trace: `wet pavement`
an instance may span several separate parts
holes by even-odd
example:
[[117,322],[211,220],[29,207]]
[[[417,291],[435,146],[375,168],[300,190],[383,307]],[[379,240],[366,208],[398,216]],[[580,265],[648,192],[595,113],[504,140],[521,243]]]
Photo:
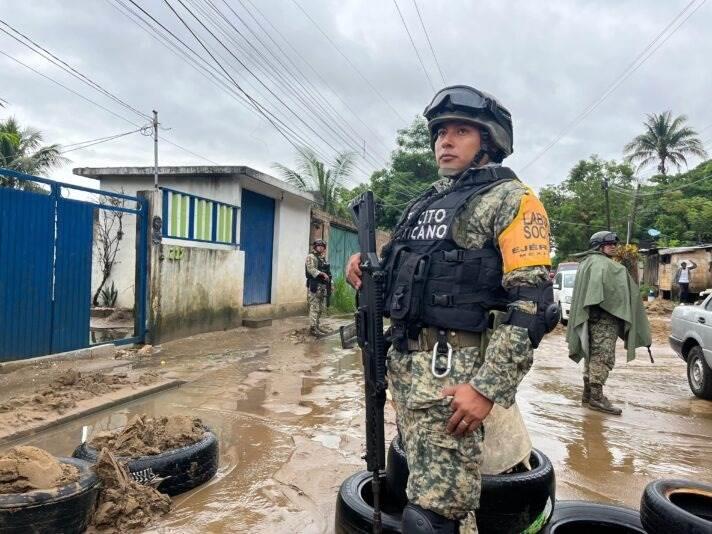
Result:
[[[363,468],[363,407],[360,356],[355,350],[344,351],[336,346],[338,335],[314,343],[289,333],[306,326],[304,317],[274,322],[272,327],[256,330],[242,329],[198,336],[164,345],[154,357],[127,364],[136,367],[161,369],[165,377],[190,380],[184,386],[58,427],[22,443],[37,445],[59,455],[69,455],[81,439],[83,425],[101,431],[124,425],[133,414],[165,415],[182,414],[198,416],[219,435],[221,460],[218,475],[208,484],[175,498],[173,510],[154,527],[159,532],[285,532],[332,533],[335,498],[342,479]],[[652,366],[643,350],[636,361],[626,365],[622,350],[605,392],[624,409],[620,418],[597,413],[580,407],[581,380],[579,367],[568,361],[563,331],[560,327],[542,343],[535,355],[535,365],[519,389],[518,400],[535,445],[552,459],[557,477],[557,498],[617,503],[637,508],[642,489],[649,481],[663,477],[680,477],[712,482],[712,403],[694,398],[686,383],[685,366],[665,345],[654,346],[656,363]],[[386,436],[392,436],[396,430],[389,410]]]

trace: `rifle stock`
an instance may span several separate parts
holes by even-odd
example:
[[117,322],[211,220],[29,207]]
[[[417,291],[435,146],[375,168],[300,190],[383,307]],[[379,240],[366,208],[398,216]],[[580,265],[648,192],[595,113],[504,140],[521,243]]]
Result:
[[372,485],[374,510],[373,525],[373,533],[380,533],[382,528],[380,507],[380,477],[385,465],[384,408],[386,397],[386,345],[383,329],[384,291],[385,276],[376,252],[375,227],[375,210],[373,193],[367,190],[349,204],[357,225],[361,258],[362,284],[356,295],[357,310],[356,315],[356,337],[362,352],[362,362],[364,367],[366,411],[366,457],[367,469],[373,473]]

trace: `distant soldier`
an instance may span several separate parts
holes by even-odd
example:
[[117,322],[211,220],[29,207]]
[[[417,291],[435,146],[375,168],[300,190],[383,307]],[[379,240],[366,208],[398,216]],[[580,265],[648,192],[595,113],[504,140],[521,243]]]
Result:
[[305,266],[305,273],[307,282],[310,326],[310,333],[315,336],[319,337],[330,332],[320,327],[320,320],[326,306],[327,295],[328,287],[330,283],[330,268],[325,258],[326,244],[324,240],[318,239],[313,242],[313,252],[306,257]]
[[583,258],[578,267],[572,298],[572,306],[567,331],[567,336],[570,358],[577,362],[584,358],[582,405],[601,412],[620,415],[623,410],[614,406],[603,393],[603,387],[615,364],[615,348],[618,337],[624,339],[629,361],[635,358],[636,347],[650,346],[651,338],[648,320],[640,297],[638,284],[634,281],[624,266],[612,259],[619,241],[615,232],[601,231],[592,235],[589,244],[590,250],[582,254]]

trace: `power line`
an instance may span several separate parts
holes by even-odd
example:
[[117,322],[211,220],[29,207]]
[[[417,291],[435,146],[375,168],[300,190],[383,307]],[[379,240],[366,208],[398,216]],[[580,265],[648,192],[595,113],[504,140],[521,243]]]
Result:
[[328,41],[347,62],[351,67],[367,84],[371,89],[391,110],[404,124],[406,121],[400,114],[370,81],[356,66],[351,60],[334,42],[318,24],[296,0],[291,0]]
[[429,37],[429,35],[421,15],[421,13],[416,0],[413,0],[413,4],[417,13],[421,26],[426,38],[429,47],[435,63],[437,67],[441,77],[444,85],[447,85],[446,79],[442,69],[438,60],[433,46]]
[[646,47],[624,70],[609,86],[599,98],[592,103],[580,113],[566,126],[557,135],[553,140],[522,168],[522,172],[524,171],[537,161],[562,139],[564,135],[573,129],[586,117],[602,103],[629,77],[636,71],[707,1],[704,0],[693,10],[659,43],[655,46],[662,37],[675,23],[679,19],[686,13],[697,0],[691,0],[672,20]]
[[[36,42],[26,35],[4,21],[0,18],[0,23],[27,41],[26,43],[2,28],[0,30],[4,33],[58,67],[113,100],[127,109],[135,113],[143,118],[150,119],[150,116],[138,110],[113,94],[94,81],[89,78]],[[43,52],[38,52],[37,48]]]
[[[284,35],[254,3],[250,0],[245,0],[267,23],[287,45],[292,51],[311,71],[316,77],[331,93],[356,119],[371,135],[371,138],[380,143],[387,151],[391,148],[385,144],[380,138],[378,134],[369,126],[351,106],[340,97],[338,93],[321,74],[294,46]],[[258,20],[245,5],[242,0],[237,0],[241,5],[250,15],[262,30],[278,48],[292,65],[300,72],[305,80],[308,80],[297,66],[280,46],[263,27]]]
[[407,34],[413,49],[433,92],[437,91],[428,72],[425,66],[411,34],[408,28],[405,20],[397,2],[397,0],[393,0],[393,2],[397,11],[403,26]]
[[142,131],[143,127],[138,129],[113,135],[66,145],[62,145],[62,149],[59,153],[64,154],[70,152],[87,148],[96,145],[111,141]]

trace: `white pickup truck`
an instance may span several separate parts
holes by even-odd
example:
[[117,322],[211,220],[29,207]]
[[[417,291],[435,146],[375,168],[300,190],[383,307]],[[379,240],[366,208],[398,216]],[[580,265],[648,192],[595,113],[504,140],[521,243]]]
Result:
[[693,305],[680,305],[673,310],[671,324],[671,334],[669,338],[669,342],[674,351],[687,362],[687,375],[690,388],[695,395],[704,399],[712,400],[712,295],[708,295],[702,303]]

